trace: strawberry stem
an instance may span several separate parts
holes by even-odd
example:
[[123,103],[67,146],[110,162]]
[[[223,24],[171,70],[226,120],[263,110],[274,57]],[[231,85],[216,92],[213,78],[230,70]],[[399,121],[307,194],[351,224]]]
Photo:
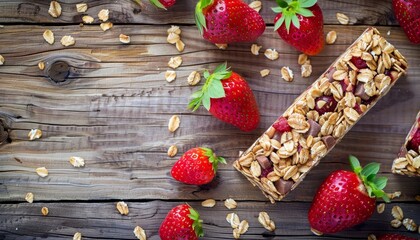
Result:
[[363,183],[370,197],[382,198],[386,202],[390,202],[390,201],[387,195],[383,190],[387,183],[387,177],[377,177],[376,175],[379,171],[380,167],[380,163],[370,163],[366,165],[366,166],[362,168],[358,159],[354,156],[350,155],[349,159],[352,170],[356,173]]
[[193,222],[192,227],[195,232],[196,236],[199,237],[203,237],[204,235],[204,233],[202,227],[202,222],[203,222],[200,218],[200,216],[198,212],[194,209],[191,206],[189,209],[190,213],[188,216]]
[[199,0],[197,4],[196,3],[195,14],[195,21],[201,35],[203,35],[203,29],[206,29],[206,20],[203,11],[205,8],[213,4],[213,0]]
[[215,153],[214,153],[212,149],[208,148],[206,148],[202,147],[201,150],[202,148],[205,152],[205,157],[206,155],[209,159],[210,163],[212,163],[212,167],[215,174],[216,173],[218,168],[218,164],[221,163],[226,164],[226,160],[222,157],[217,157]]
[[[163,4],[158,0],[149,0],[151,4],[155,6],[156,7],[166,10],[167,10]],[[136,1],[138,0],[134,0]]]
[[280,13],[283,15],[276,21],[274,29],[275,31],[279,29],[284,23],[288,33],[289,33],[291,22],[296,28],[300,29],[300,23],[297,14],[301,15],[304,17],[312,17],[315,15],[308,9],[316,4],[317,0],[291,0],[293,1],[275,0],[279,6],[271,9],[276,13]]

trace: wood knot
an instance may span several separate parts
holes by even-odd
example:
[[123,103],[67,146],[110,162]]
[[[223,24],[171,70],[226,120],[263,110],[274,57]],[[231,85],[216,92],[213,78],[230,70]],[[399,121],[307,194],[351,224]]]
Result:
[[71,68],[68,63],[67,63],[63,61],[57,61],[47,66],[46,72],[50,80],[57,84],[61,85],[67,83],[69,79],[68,78],[70,74]]
[[3,121],[0,120],[0,145],[2,145],[2,144],[10,142],[9,139],[9,134],[7,128],[3,122]]

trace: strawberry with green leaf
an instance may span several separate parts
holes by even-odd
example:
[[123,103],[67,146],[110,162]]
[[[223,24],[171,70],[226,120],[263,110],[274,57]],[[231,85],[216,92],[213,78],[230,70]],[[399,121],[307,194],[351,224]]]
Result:
[[212,181],[214,178],[218,168],[218,164],[221,163],[226,164],[225,158],[216,156],[212,149],[208,148],[200,147],[196,147],[198,148],[193,148],[184,153],[180,158],[174,165],[171,170],[171,174],[173,178],[179,181],[187,184],[200,185],[206,184]]
[[192,99],[189,104],[189,108],[195,111],[202,105],[214,116],[219,119],[235,126],[244,131],[252,131],[259,125],[260,117],[258,107],[253,92],[245,80],[238,74],[228,69],[226,63],[217,67],[211,75],[208,71],[204,71],[204,77],[206,81],[202,89],[192,94]]
[[187,204],[183,204],[175,207],[169,212],[163,221],[159,229],[159,235],[162,240],[197,240],[198,238],[203,236],[202,223],[199,213]]
[[266,26],[264,21],[260,14],[241,0],[199,0],[196,6],[195,13],[195,20],[201,35],[203,35],[204,39],[216,44],[226,44],[236,42],[254,42],[264,31]]
[[390,202],[386,194],[382,189],[386,186],[387,181],[386,177],[376,177],[381,164],[375,163],[370,163],[363,168],[356,157],[350,155],[349,159],[353,172],[342,170],[336,171],[329,175],[326,180],[322,183],[315,196],[311,207],[309,211],[308,217],[311,229],[315,234],[320,235],[324,233],[336,233],[366,221],[373,213],[375,209],[376,198],[383,198],[386,202]]
[[276,0],[279,6],[271,9],[277,14],[274,20],[275,25],[274,28],[283,40],[300,51],[308,55],[316,55],[322,50],[324,45],[323,26],[323,14],[316,0]]

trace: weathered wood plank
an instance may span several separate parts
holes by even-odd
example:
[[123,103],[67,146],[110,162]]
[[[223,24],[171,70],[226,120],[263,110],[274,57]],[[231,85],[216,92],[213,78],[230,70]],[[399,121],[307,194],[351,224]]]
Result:
[[[103,1],[86,0],[82,2],[88,3],[89,8],[86,13],[96,18],[98,22],[97,13],[102,9],[110,9],[110,21],[117,23],[163,24],[173,23],[194,24],[194,16],[193,14],[196,2],[192,0],[179,0],[175,6],[167,11],[159,10],[149,4],[146,0],[142,7],[129,0],[113,1],[109,0]],[[338,2],[333,0],[320,0],[319,4],[323,11],[325,24],[338,24],[335,14],[339,12],[347,14],[351,20],[350,24],[381,25],[395,25],[397,24],[392,12],[391,0],[382,1],[380,0],[355,0],[357,1],[346,0]],[[81,19],[84,14],[77,13],[75,4],[81,2],[78,0],[65,0],[59,1],[63,9],[62,15],[58,18],[51,17],[48,13],[49,1],[37,0],[32,1],[22,0],[14,1],[0,0],[0,22],[19,22],[52,23],[77,24],[81,22]],[[267,24],[273,24],[275,13],[270,9],[275,5],[275,1],[262,0],[263,6],[260,12]],[[244,0],[248,3],[252,0]]]
[[[210,186],[198,187],[179,184],[170,177],[169,170],[175,160],[166,157],[166,148],[175,143],[180,150],[178,155],[192,147],[205,145],[213,148],[231,163],[240,151],[246,149],[291,103],[364,29],[364,27],[326,26],[326,30],[335,29],[338,33],[337,44],[327,47],[320,55],[312,58],[313,76],[306,80],[299,76],[298,53],[283,42],[270,30],[257,42],[267,48],[276,48],[280,53],[280,60],[270,61],[263,56],[253,56],[249,50],[250,43],[231,46],[224,52],[198,38],[195,27],[182,27],[182,38],[187,46],[182,56],[185,63],[177,70],[178,79],[168,84],[163,77],[169,57],[178,55],[177,49],[166,43],[166,26],[116,26],[105,34],[96,26],[49,26],[56,34],[57,39],[66,34],[72,34],[76,39],[75,47],[63,48],[59,43],[49,46],[42,38],[42,32],[48,27],[34,26],[6,26],[0,29],[0,52],[6,59],[5,65],[0,67],[0,117],[9,130],[11,142],[0,147],[0,201],[22,201],[26,192],[34,192],[40,200],[144,199],[202,199],[210,197],[223,199],[229,196],[244,200],[265,200],[262,195],[228,165],[222,166],[218,179]],[[306,179],[293,194],[289,195],[286,201],[310,201],[317,186],[327,174],[333,170],[347,167],[346,156],[350,153],[360,157],[364,163],[375,160],[383,164],[383,172],[391,179],[387,191],[403,191],[402,201],[409,201],[419,191],[416,182],[409,178],[390,174],[391,162],[398,150],[418,111],[420,84],[415,78],[420,74],[420,49],[408,42],[400,29],[396,27],[379,27],[381,32],[391,31],[391,35],[387,37],[407,58],[410,65],[408,77],[402,78],[394,88],[345,138]],[[189,95],[197,88],[188,86],[185,79],[191,71],[212,67],[226,59],[233,69],[247,78],[257,98],[262,116],[260,127],[251,133],[243,133],[217,120],[202,110],[192,113],[186,109]],[[57,85],[46,79],[47,71],[40,71],[37,66],[39,61],[45,61],[47,65],[57,61],[67,62],[71,67],[68,84]],[[181,118],[181,127],[175,134],[169,134],[166,123],[172,114],[179,114]],[[290,67],[296,72],[296,79],[291,84],[280,80],[280,68],[285,65]],[[86,168],[74,169],[67,161],[72,155],[86,158]],[[26,135],[31,128],[41,128],[45,134],[42,139],[28,142]],[[45,165],[50,171],[50,175],[44,179],[37,176],[33,169]],[[131,45],[121,45],[117,38],[120,32],[130,35],[132,40]],[[263,79],[258,75],[262,68],[271,68],[271,75]]]
[[[10,240],[15,239],[42,239],[46,237],[56,239],[69,239],[76,232],[81,232],[84,239],[134,239],[133,228],[138,225],[145,229],[148,239],[153,240],[159,239],[158,232],[159,226],[169,210],[182,202],[170,202],[152,201],[150,202],[128,202],[130,212],[128,216],[122,216],[116,211],[114,202],[104,203],[66,203],[0,204],[0,236],[4,239]],[[310,206],[309,203],[287,203],[283,202],[274,204],[255,202],[238,202],[238,208],[232,211],[225,208],[222,202],[218,202],[216,207],[210,209],[201,207],[199,202],[189,202],[191,206],[198,210],[204,222],[205,239],[232,239],[232,229],[225,219],[227,214],[231,212],[236,212],[241,220],[247,220],[250,226],[247,234],[241,235],[241,239],[321,239],[311,234],[306,216]],[[380,214],[376,213],[366,222],[349,230],[337,234],[327,235],[322,239],[366,239],[369,234],[379,234],[388,232],[399,233],[417,238],[417,233],[409,233],[403,226],[396,230],[390,226],[390,222],[393,218],[391,214],[391,208],[396,204],[387,204],[384,213]],[[267,211],[276,224],[276,231],[272,233],[265,230],[256,219],[260,211]],[[413,218],[416,223],[420,222],[420,216],[418,212],[418,204],[397,204],[403,209],[405,217]],[[46,205],[49,209],[49,216],[41,216],[40,209]]]

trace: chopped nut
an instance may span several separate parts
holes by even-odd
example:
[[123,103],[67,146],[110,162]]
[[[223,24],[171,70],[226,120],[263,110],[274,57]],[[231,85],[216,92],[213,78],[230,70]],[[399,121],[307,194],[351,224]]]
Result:
[[281,71],[282,77],[285,81],[289,82],[293,81],[293,74],[292,70],[288,67],[282,67]]
[[82,13],[86,12],[88,8],[87,4],[85,3],[79,3],[81,4],[76,4],[76,6],[77,12]]
[[264,77],[268,75],[269,75],[270,71],[269,69],[264,69],[260,71],[261,76]]
[[222,50],[226,50],[228,48],[228,44],[215,44],[218,48]]
[[181,28],[180,30],[179,26],[172,25],[167,31],[168,34],[172,33],[176,33],[174,34],[180,35],[181,33]]
[[50,3],[50,7],[48,11],[48,12],[52,17],[57,18],[61,15],[62,9],[60,4],[56,1],[51,1]]
[[42,207],[41,212],[43,216],[47,216],[49,212],[49,209],[46,207]]
[[402,223],[407,230],[412,231],[417,231],[417,225],[414,221],[414,220],[409,218],[405,218]]
[[147,238],[146,234],[144,229],[139,226],[137,226],[135,227],[133,232],[136,237],[140,240],[146,240]]
[[0,65],[3,65],[5,61],[4,57],[1,55],[0,56]]
[[185,45],[183,41],[179,40],[174,44],[176,44],[176,48],[179,52],[183,52],[185,47]]
[[42,134],[42,131],[39,129],[31,129],[31,130],[28,134],[29,139],[30,141],[41,138]]
[[61,40],[61,43],[62,45],[67,47],[68,46],[74,45],[75,44],[75,40],[72,36],[68,35],[64,36],[63,36]]
[[298,60],[298,64],[301,65],[305,64],[308,59],[308,56],[305,54],[303,53],[299,55]]
[[104,22],[108,21],[109,17],[109,10],[107,9],[102,9],[98,14],[99,21],[100,20]]
[[50,30],[45,30],[43,34],[43,36],[46,42],[50,44],[51,46],[54,42],[55,41],[53,32]]
[[178,68],[182,63],[182,57],[178,56],[174,57],[171,57],[168,63],[168,66],[174,69]]
[[48,171],[45,167],[41,167],[36,169],[36,173],[41,177],[45,177],[48,176]]
[[171,44],[176,44],[177,41],[180,40],[180,36],[178,34],[174,33],[169,33],[167,38],[167,42]]
[[327,33],[326,38],[326,43],[329,44],[334,44],[337,38],[337,35],[335,31],[331,31]]
[[173,157],[177,154],[178,150],[176,146],[175,145],[171,145],[168,149],[168,152],[167,153],[169,157]]
[[33,203],[34,196],[33,193],[30,192],[26,194],[25,199],[27,202],[32,203]]
[[173,115],[170,119],[168,125],[168,130],[171,132],[175,132],[179,127],[180,123],[180,119],[178,115]]
[[386,204],[382,203],[378,205],[377,208],[377,212],[380,214],[384,212],[385,208],[385,205]]
[[45,68],[45,63],[42,61],[38,63],[38,67],[40,70],[44,70]]
[[404,216],[403,213],[402,209],[398,206],[394,206],[392,209],[391,213],[394,218],[400,220],[402,220]]
[[86,15],[82,17],[82,19],[83,23],[88,24],[90,24],[94,22],[94,18],[88,15]]
[[347,25],[349,22],[349,17],[342,13],[338,13],[337,12],[336,17],[340,24]]
[[401,226],[402,222],[401,221],[397,219],[393,219],[391,222],[391,226],[394,228],[399,228]]
[[245,220],[242,220],[239,225],[238,227],[239,233],[239,234],[243,234],[247,232],[249,227],[249,223]]
[[266,57],[271,60],[275,60],[279,58],[279,56],[278,52],[274,49],[267,49],[264,54],[265,54]]
[[121,215],[128,215],[129,211],[128,206],[125,202],[121,201],[117,203],[116,206],[117,209]]
[[130,43],[130,36],[128,36],[124,34],[120,34],[119,37],[120,42],[126,44]]
[[73,165],[75,167],[82,167],[86,164],[85,163],[84,159],[80,157],[72,156],[69,161],[71,165]]
[[312,65],[311,65],[309,60],[307,60],[301,67],[301,76],[304,77],[310,77],[310,76],[312,72]]
[[224,203],[225,207],[229,209],[235,209],[237,206],[237,204],[235,200],[231,198],[227,199],[226,199]]
[[254,1],[249,4],[249,6],[253,9],[258,12],[261,10],[262,5],[261,1],[257,1],[259,0],[255,1]]
[[262,46],[260,46],[256,44],[252,44],[251,47],[251,51],[253,55],[259,55],[259,50],[260,50]]
[[208,199],[204,201],[200,204],[204,207],[211,208],[215,206],[216,202],[214,199]]
[[237,214],[235,213],[230,213],[228,214],[227,214],[226,218],[227,222],[231,224],[231,227],[235,229],[236,227],[237,229],[240,223],[240,220]]
[[165,78],[167,82],[171,82],[175,80],[176,78],[176,72],[171,70],[167,70],[165,74]]
[[113,23],[111,22],[103,22],[105,23],[101,23],[100,26],[100,27],[104,32],[112,28],[113,27]]
[[73,237],[73,240],[81,240],[82,238],[82,236],[80,232],[76,232]]
[[201,79],[201,76],[199,72],[195,71],[191,72],[187,79],[189,85],[193,86],[199,83]]

